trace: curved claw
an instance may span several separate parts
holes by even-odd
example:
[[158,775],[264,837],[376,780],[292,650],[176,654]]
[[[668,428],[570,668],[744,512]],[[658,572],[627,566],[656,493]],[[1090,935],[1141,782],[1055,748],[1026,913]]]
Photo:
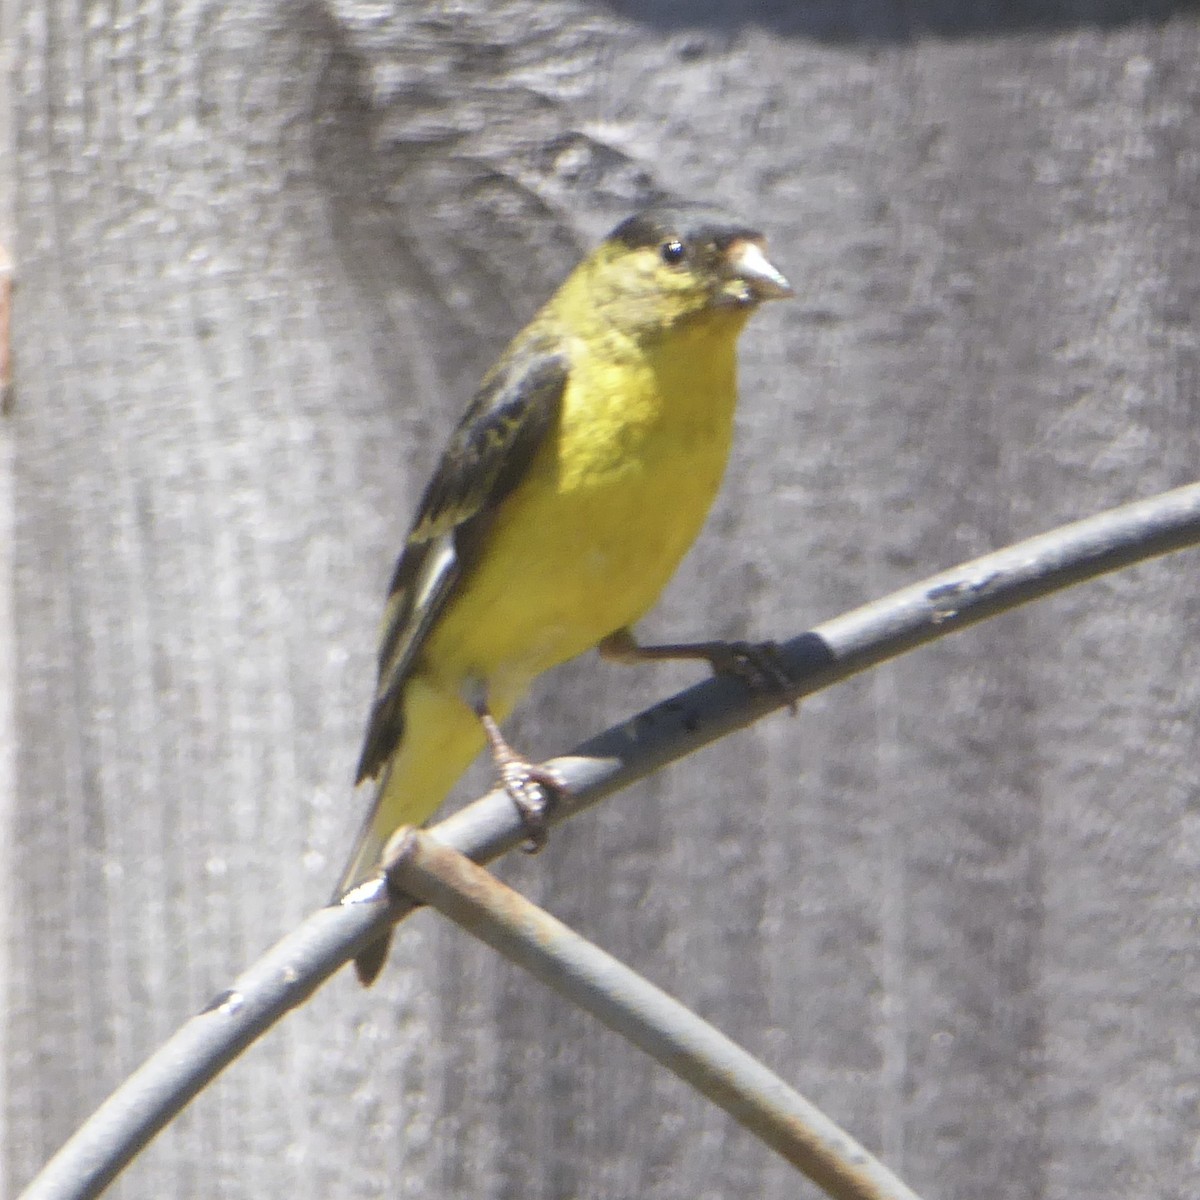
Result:
[[733,641],[712,644],[709,660],[715,673],[732,676],[743,682],[754,691],[779,694],[787,698],[790,712],[795,715],[799,703],[792,695],[793,683],[783,665],[781,650],[776,642],[768,640],[760,642]]
[[514,758],[498,765],[500,780],[517,810],[528,837],[522,848],[527,853],[536,853],[544,847],[548,839],[548,815],[555,803],[565,795],[567,785],[554,772],[519,758]]
[[536,853],[546,844],[548,833],[547,816],[554,802],[566,793],[566,785],[554,772],[534,764],[512,748],[502,735],[498,725],[484,703],[480,702],[475,707],[489,743],[500,783],[513,801],[528,836],[523,848],[529,853]]

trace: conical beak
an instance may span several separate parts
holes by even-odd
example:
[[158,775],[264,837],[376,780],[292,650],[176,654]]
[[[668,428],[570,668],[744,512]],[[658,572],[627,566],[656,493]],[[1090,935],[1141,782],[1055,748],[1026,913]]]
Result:
[[750,294],[747,298],[759,301],[788,298],[794,296],[794,290],[786,278],[766,257],[762,243],[756,240],[740,239],[730,246],[725,256],[725,268],[730,279],[744,282]]

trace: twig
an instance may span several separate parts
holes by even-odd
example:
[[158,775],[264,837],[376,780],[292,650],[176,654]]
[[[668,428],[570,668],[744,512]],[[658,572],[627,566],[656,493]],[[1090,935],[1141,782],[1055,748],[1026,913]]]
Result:
[[440,845],[432,835],[409,828],[392,838],[387,855],[390,886],[430,905],[563,996],[610,1027],[708,1097],[836,1200],[920,1200],[914,1193],[843,1130],[755,1058],[686,1007],[456,851]]

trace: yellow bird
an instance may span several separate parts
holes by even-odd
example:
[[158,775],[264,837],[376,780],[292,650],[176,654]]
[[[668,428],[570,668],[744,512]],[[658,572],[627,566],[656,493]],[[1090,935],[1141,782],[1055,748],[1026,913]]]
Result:
[[[378,682],[356,780],[378,779],[375,799],[337,892],[338,898],[379,871],[384,843],[401,824],[423,824],[482,748],[490,743],[502,780],[538,834],[530,784],[553,783],[508,747],[497,727],[539,674],[594,647],[619,660],[684,655],[723,663],[722,646],[639,647],[629,628],[650,609],[697,535],[719,488],[730,446],[736,395],[736,341],[749,315],[765,300],[792,296],[791,286],[765,255],[765,238],[753,227],[707,206],[676,204],[651,207],[621,223],[572,273],[486,374],[425,491],[392,579],[378,661]],[[386,938],[356,960],[359,978],[370,984],[386,957]]]

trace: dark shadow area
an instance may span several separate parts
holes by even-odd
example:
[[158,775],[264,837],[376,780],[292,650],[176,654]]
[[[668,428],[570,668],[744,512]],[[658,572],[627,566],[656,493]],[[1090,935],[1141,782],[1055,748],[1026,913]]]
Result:
[[1200,13],[1200,4],[1192,0],[1152,0],[1146,4],[1125,0],[932,0],[922,3],[899,0],[852,0],[843,4],[833,0],[766,0],[729,6],[724,0],[696,0],[686,4],[673,0],[608,0],[604,7],[661,32],[677,32],[690,29],[731,34],[747,26],[764,26],[783,36],[838,43],[887,44],[912,42],[924,38],[1006,37],[1026,33],[1161,23],[1178,14]]

